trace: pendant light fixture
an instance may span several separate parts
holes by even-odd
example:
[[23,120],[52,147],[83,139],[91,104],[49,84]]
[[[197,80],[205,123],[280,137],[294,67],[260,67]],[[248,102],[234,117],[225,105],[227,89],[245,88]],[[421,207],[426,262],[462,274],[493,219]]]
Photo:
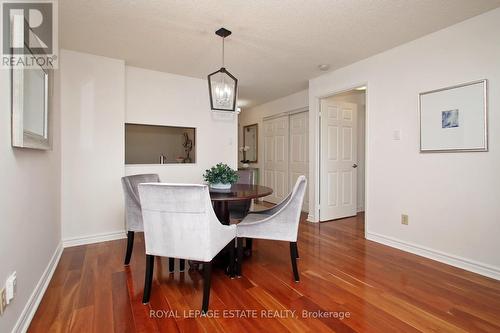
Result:
[[214,33],[222,38],[222,66],[219,70],[208,75],[209,92],[211,109],[221,111],[236,111],[237,85],[238,80],[224,68],[224,39],[230,35],[232,32],[224,28],[221,28]]

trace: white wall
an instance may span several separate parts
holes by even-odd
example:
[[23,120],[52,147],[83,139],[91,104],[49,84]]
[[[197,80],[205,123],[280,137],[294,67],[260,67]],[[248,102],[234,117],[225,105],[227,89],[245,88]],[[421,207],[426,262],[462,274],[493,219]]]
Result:
[[62,138],[62,199],[61,203],[62,233],[63,240],[68,244],[78,244],[78,239],[99,235],[113,238],[124,236],[123,197],[120,179],[124,174],[124,132],[125,88],[125,61],[65,50],[61,50],[60,59],[61,80]]
[[[271,101],[249,109],[245,109],[240,113],[238,121],[240,126],[239,135],[240,142],[239,146],[243,144],[242,137],[242,130],[244,126],[257,123],[258,125],[258,163],[254,163],[250,164],[250,167],[259,168],[263,166],[262,162],[264,157],[263,140],[263,118],[280,114],[286,112],[301,109],[307,109],[308,105],[308,90],[306,89],[296,93]],[[239,155],[239,160],[243,159],[241,152]],[[263,177],[259,177],[261,181]]]
[[210,109],[208,89],[206,80],[187,77],[126,66],[126,122],[132,123],[175,126],[196,127],[196,164],[138,165],[126,165],[126,175],[142,173],[158,173],[163,182],[176,182],[199,183],[203,181],[202,176],[205,170],[220,162],[224,162],[235,168],[237,167],[237,133],[236,116],[231,113],[214,113]]
[[[65,50],[61,51],[62,110],[62,236],[66,246],[124,237],[123,196],[120,179],[125,174],[158,173],[164,182],[202,183],[202,175],[206,169],[219,162],[225,162],[236,168],[237,162],[237,128],[234,114],[221,114],[210,112],[207,83],[203,80],[125,66],[125,61]],[[196,164],[138,165],[124,165],[124,122],[143,124],[196,127]]]
[[[497,39],[500,28],[500,8],[312,80],[309,86],[310,120],[310,171],[315,182],[311,182],[311,211],[317,212],[317,150],[319,98],[340,91],[367,83],[367,170],[366,234],[368,238],[398,247],[488,275],[500,278],[500,244],[497,239],[500,232],[500,178],[498,174],[500,162],[499,138],[500,128],[500,96],[497,92],[500,88],[500,44]],[[489,152],[475,153],[419,154],[419,131],[417,107],[418,93],[483,78],[489,79]],[[409,215],[409,226],[403,226],[400,222],[402,212]],[[401,141],[392,140],[394,130],[401,130]]]
[[61,250],[61,241],[59,208],[60,196],[60,128],[58,99],[59,93],[59,82],[58,71],[55,72],[53,99],[54,103],[50,119],[53,147],[51,151],[11,148],[11,123],[10,70],[0,70],[0,131],[0,264],[0,284],[3,286],[7,277],[13,272],[17,271],[17,294],[0,319],[0,332],[9,332],[15,327],[19,329],[29,322],[29,314],[36,306],[37,294],[48,277],[45,273],[50,262],[55,265]]

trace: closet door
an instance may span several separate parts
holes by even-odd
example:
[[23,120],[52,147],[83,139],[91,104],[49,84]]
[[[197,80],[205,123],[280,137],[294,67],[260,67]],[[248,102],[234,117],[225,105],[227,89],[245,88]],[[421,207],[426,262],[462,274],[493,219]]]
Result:
[[289,116],[284,116],[274,120],[275,124],[275,138],[274,142],[275,164],[274,172],[275,182],[275,187],[273,188],[276,200],[278,202],[284,199],[288,195],[289,181],[288,174],[289,152]]
[[[297,179],[300,175],[305,175],[308,179],[309,175],[308,168],[309,157],[308,150],[308,112],[302,112],[300,113],[292,114],[290,117],[290,149],[289,178],[289,189],[292,190],[295,184]],[[308,211],[309,204],[308,201],[308,191],[306,191],[303,204],[303,211]]]
[[[264,156],[262,177],[263,185],[273,189],[274,190],[274,139],[274,124],[273,120],[267,120],[263,122],[264,146]],[[270,195],[264,198],[265,201],[271,202],[275,202],[275,194],[273,190],[273,194]]]
[[288,116],[278,118],[264,121],[264,185],[273,188],[273,194],[265,198],[265,200],[273,203],[277,203],[285,198],[288,193],[289,188],[288,184],[289,180],[288,172],[289,150],[289,121]]

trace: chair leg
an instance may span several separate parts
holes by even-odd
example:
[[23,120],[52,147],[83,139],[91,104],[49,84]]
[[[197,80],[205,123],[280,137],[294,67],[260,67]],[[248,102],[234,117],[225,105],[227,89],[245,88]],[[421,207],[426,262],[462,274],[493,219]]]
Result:
[[300,259],[298,248],[298,244],[296,242],[296,259]]
[[208,311],[210,294],[211,284],[211,274],[212,264],[211,262],[207,262],[203,264],[203,276],[204,274],[203,291],[202,312],[202,314],[206,314]]
[[235,276],[235,240],[233,239],[229,244],[229,274],[231,279],[233,279]]
[[156,258],[152,255],[147,255],[146,258],[146,265],[145,280],[144,287],[143,300],[143,304],[145,304],[149,303],[151,291],[153,277],[154,265],[154,258]]
[[180,259],[180,272],[184,272],[185,270],[185,259]]
[[297,263],[296,261],[298,254],[297,247],[297,243],[295,242],[290,242],[290,254],[293,272],[295,280],[295,282],[299,282],[300,280],[298,271],[297,267]]
[[169,273],[175,272],[174,271],[175,263],[175,259],[173,258],[169,258]]
[[246,255],[244,256],[250,257],[252,255],[253,245],[253,239],[251,238],[246,238],[245,241],[246,242],[244,254]]
[[127,245],[126,254],[125,258],[124,265],[129,265],[132,253],[133,248],[134,238],[135,233],[132,231],[128,231],[127,234]]
[[243,251],[243,238],[239,237],[241,238],[237,238],[237,269],[236,267],[237,272],[236,273],[238,277],[241,277],[242,275],[242,269]]

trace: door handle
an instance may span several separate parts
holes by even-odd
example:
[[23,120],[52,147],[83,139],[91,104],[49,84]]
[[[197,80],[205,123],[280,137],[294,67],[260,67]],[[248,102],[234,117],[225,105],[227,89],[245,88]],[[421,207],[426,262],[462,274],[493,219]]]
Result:
[[353,164],[352,166],[353,168],[357,168],[359,166],[357,164]]

